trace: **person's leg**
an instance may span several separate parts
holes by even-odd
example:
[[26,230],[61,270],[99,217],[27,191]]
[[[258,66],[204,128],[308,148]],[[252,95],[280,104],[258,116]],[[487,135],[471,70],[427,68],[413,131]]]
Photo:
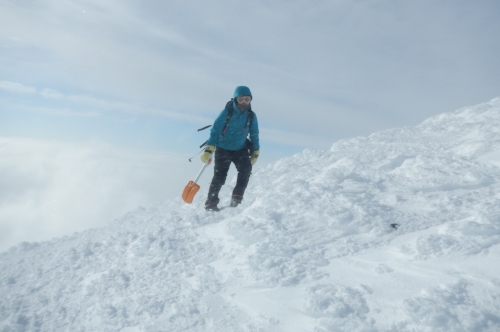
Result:
[[220,201],[218,195],[221,188],[225,183],[227,175],[231,162],[230,151],[220,148],[216,148],[214,158],[214,175],[211,182],[207,199],[205,205],[207,207],[217,206]]
[[243,200],[244,193],[248,184],[252,169],[252,166],[249,157],[248,153],[248,149],[244,148],[244,149],[238,151],[233,159],[238,172],[237,181],[235,188],[233,189],[231,206],[235,206],[239,204]]

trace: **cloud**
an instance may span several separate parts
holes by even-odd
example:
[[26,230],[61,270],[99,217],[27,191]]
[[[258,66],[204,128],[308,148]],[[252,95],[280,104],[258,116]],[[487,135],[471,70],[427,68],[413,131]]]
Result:
[[65,99],[65,96],[61,93],[57,91],[52,89],[45,88],[39,93],[42,97],[52,99]]
[[40,241],[67,234],[87,228],[100,226],[139,206],[146,206],[179,196],[184,186],[197,170],[197,164],[188,163],[185,156],[171,153],[138,151],[131,149],[124,150],[100,144],[80,145],[38,140],[0,137],[0,226],[0,252],[21,241]]
[[36,88],[27,86],[20,83],[11,82],[7,81],[0,81],[0,89],[10,92],[14,93],[27,94],[32,94],[37,93]]
[[71,109],[66,108],[48,107],[36,107],[24,106],[20,106],[16,108],[19,109],[30,112],[36,112],[54,116],[73,117],[91,117],[93,118],[102,116],[102,113],[94,110],[82,111],[78,111]]
[[55,103],[53,107],[31,107],[20,107],[26,110],[30,110],[54,115],[69,116],[98,116],[101,114],[96,110],[112,111],[116,111],[132,115],[149,115],[170,118],[176,120],[188,122],[196,124],[204,124],[213,120],[206,117],[194,115],[186,112],[178,112],[165,110],[165,109],[143,106],[136,104],[121,102],[115,102],[90,96],[71,94],[65,94],[50,88],[37,89],[36,87],[28,86],[19,83],[7,81],[0,81],[0,89],[13,93],[26,93],[38,95],[45,99],[53,100],[57,103],[65,103],[70,102],[76,109],[85,106],[93,110],[84,112],[72,110],[68,108],[61,109]]

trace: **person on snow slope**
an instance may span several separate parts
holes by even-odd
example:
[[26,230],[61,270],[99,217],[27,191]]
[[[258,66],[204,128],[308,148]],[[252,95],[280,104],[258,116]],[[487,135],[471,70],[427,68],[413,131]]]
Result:
[[225,183],[227,175],[231,162],[234,163],[238,172],[236,185],[232,192],[231,207],[235,207],[240,204],[242,200],[251,175],[252,167],[258,159],[260,147],[259,142],[259,131],[257,118],[251,108],[252,95],[250,89],[245,86],[238,86],[235,90],[232,100],[227,103],[226,107],[219,115],[212,126],[209,139],[206,143],[206,147],[200,159],[203,163],[208,162],[215,150],[215,158],[214,175],[209,189],[208,196],[205,205],[205,210],[219,211],[218,204],[220,200],[218,196],[221,188]]

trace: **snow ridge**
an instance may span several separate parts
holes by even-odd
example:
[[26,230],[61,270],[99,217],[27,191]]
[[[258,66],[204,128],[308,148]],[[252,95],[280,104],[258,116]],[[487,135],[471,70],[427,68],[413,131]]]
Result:
[[[244,202],[240,207],[207,214],[202,206],[206,190],[201,190],[192,206],[183,204],[180,199],[133,211],[104,227],[41,243],[23,243],[0,255],[0,331],[374,331],[499,331],[500,325],[500,209],[500,97],[489,102],[432,117],[418,126],[388,130],[335,143],[329,151],[307,150],[259,169],[252,177]],[[227,204],[235,179],[222,190],[223,205]]]

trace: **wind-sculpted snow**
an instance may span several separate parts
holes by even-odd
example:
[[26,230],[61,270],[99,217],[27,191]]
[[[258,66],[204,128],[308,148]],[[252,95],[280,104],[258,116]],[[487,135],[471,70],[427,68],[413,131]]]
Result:
[[[487,103],[430,118],[418,126],[384,131],[335,143],[329,151],[307,150],[254,171],[243,205],[236,208],[227,208],[218,213],[206,213],[202,208],[207,188],[201,189],[191,206],[178,200],[135,210],[104,227],[41,243],[23,243],[0,255],[0,331],[348,331],[500,331],[500,98]],[[227,205],[235,179],[222,190],[222,206]]]

